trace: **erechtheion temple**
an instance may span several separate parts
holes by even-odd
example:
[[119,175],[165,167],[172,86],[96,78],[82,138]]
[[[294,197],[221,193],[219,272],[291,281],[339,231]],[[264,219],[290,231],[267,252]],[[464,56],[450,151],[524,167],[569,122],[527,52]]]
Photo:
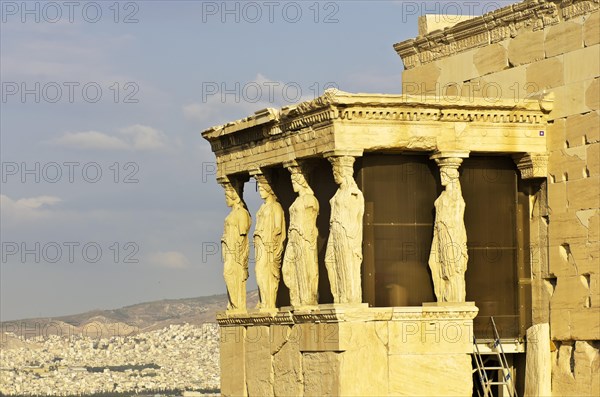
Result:
[[[280,109],[261,109],[249,117],[203,131],[217,158],[218,178],[231,210],[225,221],[222,243],[225,282],[230,306],[220,315],[222,392],[223,396],[418,396],[470,396],[479,393],[482,371],[490,387],[480,395],[573,396],[600,396],[600,164],[600,20],[599,1],[528,0],[453,24],[435,24],[429,16],[420,17],[418,37],[393,45],[404,64],[402,95],[356,94],[331,89],[316,99]],[[248,213],[242,188],[252,177],[264,202],[256,214]],[[256,272],[260,298],[259,308],[246,307],[247,272]],[[248,266],[251,249],[255,256],[255,268]],[[488,369],[492,357],[504,357]]]

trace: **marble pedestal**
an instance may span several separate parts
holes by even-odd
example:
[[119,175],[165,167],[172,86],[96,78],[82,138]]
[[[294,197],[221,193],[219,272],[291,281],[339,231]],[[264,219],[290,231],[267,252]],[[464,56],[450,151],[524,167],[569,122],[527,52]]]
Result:
[[429,305],[418,307],[369,308],[365,305],[324,305],[302,308],[287,308],[276,311],[253,311],[246,313],[221,313],[216,317],[221,327],[221,391],[223,396],[389,396],[396,395],[419,396],[472,396],[472,371],[471,364],[473,319],[479,310],[469,302],[458,305]]

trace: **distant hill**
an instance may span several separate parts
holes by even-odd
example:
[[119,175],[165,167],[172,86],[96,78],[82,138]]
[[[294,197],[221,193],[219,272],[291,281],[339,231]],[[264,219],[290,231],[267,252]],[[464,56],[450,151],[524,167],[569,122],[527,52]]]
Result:
[[[222,294],[195,298],[171,299],[141,303],[111,310],[95,310],[79,314],[50,318],[37,318],[0,322],[1,332],[11,332],[29,339],[38,336],[46,336],[56,334],[68,335],[81,334],[92,337],[105,338],[115,336],[125,336],[148,331],[165,328],[172,324],[183,324],[187,323],[197,325],[216,322],[216,313],[225,310],[227,305],[227,294]],[[251,308],[255,307],[258,301],[258,290],[247,293],[247,306]],[[7,338],[3,337],[1,342],[6,342]]]

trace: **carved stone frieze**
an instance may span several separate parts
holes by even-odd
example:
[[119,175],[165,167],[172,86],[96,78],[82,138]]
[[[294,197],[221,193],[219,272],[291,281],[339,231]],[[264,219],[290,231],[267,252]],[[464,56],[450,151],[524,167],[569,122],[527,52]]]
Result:
[[[416,39],[411,39],[395,44],[394,48],[398,54],[404,61],[405,69],[410,69],[458,53],[490,44],[499,42],[510,37],[514,37],[521,30],[536,31],[559,22],[559,7],[556,2],[548,1],[541,2],[533,1],[526,1],[489,12],[485,14],[456,24],[443,30],[437,30]],[[560,11],[564,19],[569,19],[598,8],[598,2],[580,0],[564,6]]]
[[246,313],[236,313],[232,314],[228,312],[217,313],[217,323],[221,326],[252,326],[259,325],[290,324],[295,324],[291,313],[292,312],[280,310],[278,311],[269,312],[257,311],[250,311]]
[[586,14],[599,9],[599,1],[597,0],[589,1],[591,0],[583,0],[585,1],[571,2],[573,1],[566,2],[562,2],[566,4],[561,9],[561,14],[564,19],[567,20]]
[[429,305],[418,307],[392,307],[370,308],[365,304],[359,305],[343,305],[329,304],[314,306],[310,308],[282,308],[277,311],[268,312],[260,311],[250,311],[246,313],[238,313],[222,312],[217,314],[217,322],[222,326],[227,326],[244,325],[242,326],[297,324],[310,323],[333,323],[365,321],[454,321],[471,320],[477,316],[478,308],[472,303],[467,302],[460,305],[447,306]]

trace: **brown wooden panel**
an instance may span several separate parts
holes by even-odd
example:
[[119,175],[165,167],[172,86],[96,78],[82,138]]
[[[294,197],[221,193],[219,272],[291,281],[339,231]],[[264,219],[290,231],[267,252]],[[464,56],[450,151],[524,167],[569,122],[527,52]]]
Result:
[[467,300],[474,301],[479,308],[479,314],[475,320],[475,333],[478,338],[492,338],[492,333],[488,317],[493,316],[502,338],[514,338],[520,334],[518,260],[519,243],[517,229],[518,217],[523,215],[523,211],[518,211],[517,200],[517,171],[512,159],[504,157],[472,157],[463,161],[460,180],[466,206],[465,215],[469,254],[469,260],[466,274]]
[[363,275],[368,275],[363,281],[365,295],[364,300],[372,306],[419,306],[424,302],[434,301],[433,287],[427,261],[433,232],[433,204],[439,193],[438,173],[436,165],[425,156],[407,155],[365,155],[361,161],[357,179],[365,198],[366,206],[364,248],[368,260],[363,261]]

